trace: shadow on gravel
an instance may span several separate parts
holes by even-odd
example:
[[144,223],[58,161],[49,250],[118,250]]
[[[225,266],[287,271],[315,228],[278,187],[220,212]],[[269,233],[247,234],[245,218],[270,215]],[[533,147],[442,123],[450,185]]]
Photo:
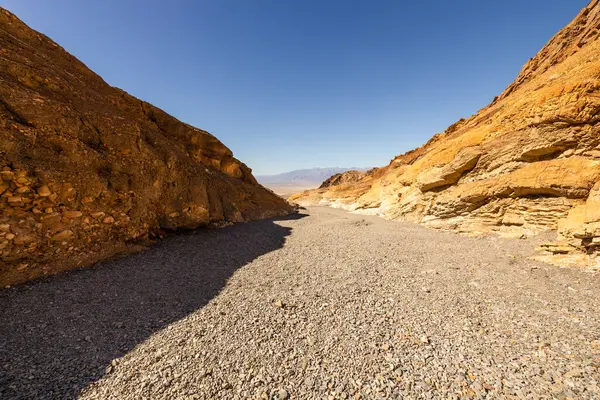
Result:
[[74,398],[86,386],[104,375],[112,360],[125,354],[157,331],[199,309],[217,295],[233,273],[259,256],[281,248],[293,229],[277,225],[276,221],[304,218],[306,214],[294,214],[290,216],[235,225],[221,229],[201,230],[189,234],[170,237],[143,252],[101,264],[94,268],[70,272],[63,275],[0,291],[0,399]]

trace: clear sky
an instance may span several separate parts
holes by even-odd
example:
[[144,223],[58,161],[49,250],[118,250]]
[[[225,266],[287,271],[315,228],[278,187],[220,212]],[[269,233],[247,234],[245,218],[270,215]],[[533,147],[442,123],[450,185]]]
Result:
[[8,8],[33,28],[52,38],[111,84],[153,104],[184,121],[213,133],[258,175],[312,167],[383,166],[394,156],[420,145],[461,117],[467,117],[486,105],[514,79],[524,63],[587,4],[589,0],[430,0],[426,1],[380,0],[100,0],[0,0],[0,5]]

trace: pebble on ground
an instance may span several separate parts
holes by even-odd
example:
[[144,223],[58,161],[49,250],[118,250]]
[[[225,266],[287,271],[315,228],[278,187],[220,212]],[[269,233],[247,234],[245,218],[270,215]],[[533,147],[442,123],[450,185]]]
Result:
[[512,240],[495,237],[473,238],[323,207],[314,207],[295,216],[243,224],[168,238],[146,251],[88,269],[0,291],[0,398],[165,399],[564,399],[600,399],[600,278],[593,271],[554,267],[529,260],[537,239]]

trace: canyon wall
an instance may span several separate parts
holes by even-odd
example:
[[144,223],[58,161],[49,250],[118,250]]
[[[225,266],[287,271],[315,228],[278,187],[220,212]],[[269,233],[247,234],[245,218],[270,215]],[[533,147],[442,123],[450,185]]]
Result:
[[411,221],[433,227],[476,235],[494,233],[514,237],[525,237],[549,230],[558,230],[558,240],[540,247],[539,257],[547,261],[563,264],[598,266],[597,250],[600,241],[600,1],[593,0],[570,24],[563,29],[533,58],[524,67],[514,82],[489,105],[467,119],[462,119],[418,149],[396,157],[386,167],[375,169],[356,181],[356,174],[348,179],[336,178],[339,183],[291,196],[291,200],[301,205],[324,204],[396,220]]
[[259,185],[246,165],[234,158],[233,153],[211,134],[181,122],[154,106],[109,85],[82,63],[47,37],[31,29],[8,11],[0,9],[0,287],[65,270],[88,265],[116,254],[133,249],[166,231],[258,219],[291,213],[292,209],[285,201]]

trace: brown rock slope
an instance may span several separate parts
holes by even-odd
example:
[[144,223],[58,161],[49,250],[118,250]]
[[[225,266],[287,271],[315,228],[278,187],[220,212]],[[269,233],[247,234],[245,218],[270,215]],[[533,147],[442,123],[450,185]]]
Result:
[[302,205],[327,204],[359,212],[377,214],[388,218],[417,222],[433,227],[475,234],[494,232],[510,236],[532,235],[542,231],[558,229],[559,242],[544,247],[548,260],[563,263],[571,261],[577,264],[598,264],[596,257],[600,238],[600,1],[594,0],[566,27],[557,34],[538,54],[526,64],[515,81],[488,106],[466,120],[462,119],[441,134],[436,135],[422,147],[395,158],[389,165],[371,172],[359,181],[326,187],[292,196],[292,200]]
[[357,182],[364,178],[364,177],[368,175],[368,171],[362,171],[350,170],[342,173],[338,173],[333,175],[327,179],[320,185],[319,189],[351,183]]
[[183,123],[157,108],[105,83],[101,78],[47,37],[31,29],[8,11],[0,9],[0,286],[24,281],[42,275],[89,264],[125,250],[162,229],[194,228],[216,223],[244,221],[289,213],[291,209],[287,203],[257,183],[248,167],[233,157],[232,152],[211,134]]

